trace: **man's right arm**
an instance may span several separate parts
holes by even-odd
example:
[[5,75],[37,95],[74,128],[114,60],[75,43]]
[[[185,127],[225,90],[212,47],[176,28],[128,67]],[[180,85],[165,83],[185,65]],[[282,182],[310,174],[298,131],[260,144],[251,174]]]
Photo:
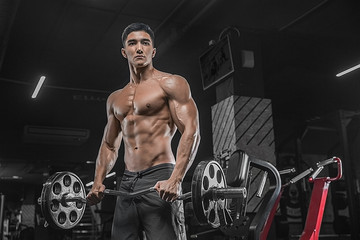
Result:
[[104,132],[103,138],[100,147],[96,162],[94,181],[93,185],[90,191],[87,196],[88,202],[91,206],[101,201],[105,187],[103,184],[104,179],[114,166],[118,156],[118,152],[122,139],[122,135],[120,123],[118,119],[114,115],[112,107],[112,101],[113,95],[110,95],[107,102],[107,116],[108,120]]

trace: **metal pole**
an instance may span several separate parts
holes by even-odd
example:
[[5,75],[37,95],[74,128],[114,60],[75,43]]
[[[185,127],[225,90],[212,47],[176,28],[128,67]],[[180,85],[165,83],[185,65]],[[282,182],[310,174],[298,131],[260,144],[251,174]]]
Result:
[[3,228],[4,212],[4,207],[5,199],[5,195],[4,195],[0,193],[0,239],[4,238],[3,237]]
[[344,169],[344,176],[347,188],[346,188],[348,196],[348,202],[350,221],[350,227],[351,239],[355,240],[358,239],[359,233],[359,223],[357,215],[357,211],[356,207],[354,191],[354,185],[353,181],[354,177],[352,170],[352,160],[350,155],[348,142],[347,131],[347,120],[344,115],[344,112],[340,110],[338,115],[340,136],[340,140],[342,145],[344,157],[343,161]]

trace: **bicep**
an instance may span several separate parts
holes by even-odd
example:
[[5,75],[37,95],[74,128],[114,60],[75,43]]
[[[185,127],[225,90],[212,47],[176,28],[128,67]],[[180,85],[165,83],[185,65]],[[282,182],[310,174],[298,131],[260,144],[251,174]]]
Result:
[[105,143],[109,149],[117,149],[120,147],[122,135],[121,133],[121,129],[119,121],[113,116],[109,116],[108,119],[107,125],[105,127],[103,139],[103,143]]
[[196,131],[198,123],[198,111],[195,103],[191,95],[190,87],[185,79],[179,76],[176,76],[169,81],[168,81],[165,88],[168,95],[170,111],[175,124],[178,128],[182,134],[186,128]]
[[172,110],[172,115],[175,123],[181,133],[183,133],[186,127],[194,131],[196,131],[198,123],[198,113],[196,105],[193,99],[191,97],[189,100],[184,103],[173,101],[172,104],[173,105]]
[[107,104],[107,123],[105,127],[103,137],[103,141],[102,139],[103,144],[106,144],[107,148],[114,149],[118,149],[120,146],[122,137],[120,121],[115,117],[113,106],[113,102],[114,94],[111,94],[108,99]]

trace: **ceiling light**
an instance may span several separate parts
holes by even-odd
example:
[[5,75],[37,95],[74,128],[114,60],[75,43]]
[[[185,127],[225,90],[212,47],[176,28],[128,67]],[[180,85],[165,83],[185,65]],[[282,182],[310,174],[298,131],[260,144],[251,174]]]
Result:
[[32,95],[32,98],[36,98],[44,82],[46,77],[45,76],[41,76],[34,91]]
[[[117,172],[112,172],[108,174],[107,173],[106,178],[107,178],[111,177],[117,174],[115,173]],[[92,181],[84,185],[87,187],[88,187],[92,186],[94,182]]]
[[92,181],[88,183],[84,186],[88,187],[92,186],[94,182]]
[[336,73],[336,77],[340,77],[359,68],[360,68],[360,64],[356,65],[352,67],[337,74]]
[[116,175],[116,172],[113,172],[108,174],[107,173],[106,178],[108,178],[112,176]]

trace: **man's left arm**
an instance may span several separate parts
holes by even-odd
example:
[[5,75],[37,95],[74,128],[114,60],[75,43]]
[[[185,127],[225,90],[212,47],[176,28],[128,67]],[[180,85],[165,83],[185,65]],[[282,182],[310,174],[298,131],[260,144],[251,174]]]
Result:
[[171,117],[181,134],[177,150],[175,167],[169,179],[165,181],[158,182],[155,187],[158,191],[161,198],[168,201],[174,201],[180,193],[182,181],[188,169],[189,169],[195,158],[200,141],[199,116],[196,105],[192,97],[189,85],[185,79],[181,76],[173,75],[172,77],[166,80],[163,84],[163,88],[167,95],[168,99]]

